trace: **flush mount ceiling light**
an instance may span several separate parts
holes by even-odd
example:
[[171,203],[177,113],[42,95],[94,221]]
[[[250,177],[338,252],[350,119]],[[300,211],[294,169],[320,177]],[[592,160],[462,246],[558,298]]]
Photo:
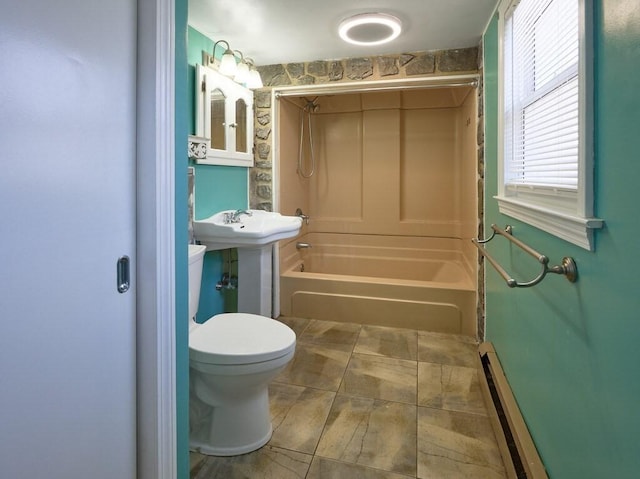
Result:
[[338,31],[341,38],[347,42],[358,45],[380,45],[392,41],[400,35],[402,27],[401,21],[392,15],[380,13],[366,13],[353,16],[341,21]]

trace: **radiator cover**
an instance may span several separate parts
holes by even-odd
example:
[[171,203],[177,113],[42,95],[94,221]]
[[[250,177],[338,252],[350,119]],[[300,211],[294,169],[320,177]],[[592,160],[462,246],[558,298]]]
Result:
[[536,449],[533,441],[515,400],[492,343],[486,342],[479,345],[478,365],[480,382],[484,397],[508,477],[520,479],[548,479],[548,475]]

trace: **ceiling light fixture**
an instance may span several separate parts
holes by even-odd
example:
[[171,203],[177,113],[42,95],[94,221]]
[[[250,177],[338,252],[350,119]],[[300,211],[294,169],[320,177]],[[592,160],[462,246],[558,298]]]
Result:
[[342,21],[339,26],[338,33],[343,40],[349,43],[368,46],[384,44],[393,40],[399,36],[402,30],[402,24],[400,20],[394,16],[382,13],[365,13],[350,17]]

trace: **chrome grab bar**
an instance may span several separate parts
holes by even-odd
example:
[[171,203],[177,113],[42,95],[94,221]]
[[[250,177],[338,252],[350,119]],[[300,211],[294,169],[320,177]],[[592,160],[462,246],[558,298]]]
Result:
[[[492,223],[491,227],[493,231],[490,237],[482,240],[478,239],[472,239],[473,244],[477,247],[481,255],[487,259],[490,263],[502,277],[510,288],[519,287],[529,287],[537,285],[545,278],[548,273],[561,274],[565,276],[572,283],[577,281],[577,266],[572,257],[563,257],[561,265],[548,266],[549,259],[513,236],[511,226],[507,225],[504,230]],[[527,282],[518,282],[507,273],[504,269],[489,253],[482,245],[487,243],[493,239],[496,234],[503,236],[530,255],[534,257],[542,266],[542,270],[538,276],[532,280]]]

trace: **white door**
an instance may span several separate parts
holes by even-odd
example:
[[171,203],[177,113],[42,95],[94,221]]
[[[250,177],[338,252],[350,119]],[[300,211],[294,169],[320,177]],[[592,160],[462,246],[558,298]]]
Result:
[[4,3],[0,17],[0,477],[13,478],[134,478],[136,465],[135,362],[135,285],[126,293],[117,292],[116,267],[118,258],[126,254],[135,266],[136,68],[136,0],[22,0]]

